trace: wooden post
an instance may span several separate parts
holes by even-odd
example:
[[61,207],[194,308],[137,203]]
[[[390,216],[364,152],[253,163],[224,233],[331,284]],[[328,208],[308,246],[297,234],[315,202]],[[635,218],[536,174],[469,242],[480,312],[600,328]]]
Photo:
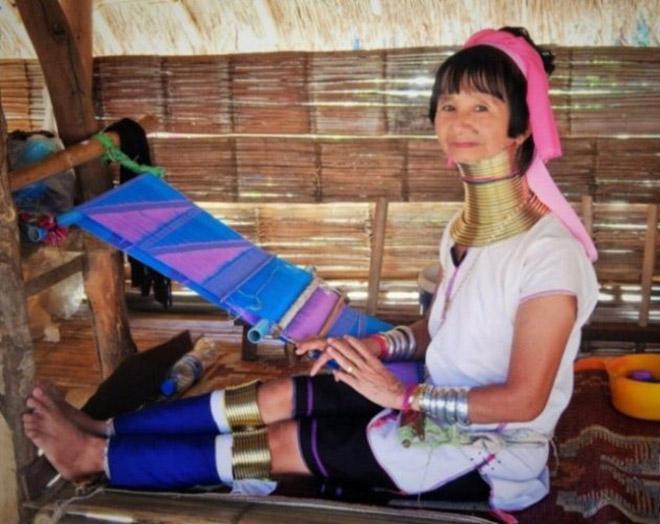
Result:
[[[91,93],[80,53],[59,2],[50,0],[17,0],[16,4],[39,59],[50,95],[60,135],[66,147],[82,141],[98,130],[93,109]],[[92,237],[86,236],[85,288],[93,318],[95,338],[102,373],[105,378],[115,369],[121,360],[137,350],[130,334],[124,294],[124,279],[120,254]],[[76,168],[83,200],[87,200],[110,189],[112,185],[112,179],[108,170],[98,161],[90,161]],[[91,49],[86,49],[82,54],[91,54]]]
[[590,237],[593,237],[593,197],[590,195],[583,195],[581,199],[582,220],[585,226],[585,228]]
[[388,202],[386,198],[380,197],[376,204],[374,218],[374,227],[373,236],[371,244],[371,251],[366,312],[370,315],[375,315],[377,308],[384,247],[387,218]]
[[58,0],[67,19],[80,54],[83,74],[84,72],[83,80],[85,84],[85,92],[92,94],[93,56],[93,33],[92,0]]
[[21,414],[24,410],[24,402],[34,378],[34,368],[31,339],[28,327],[28,318],[20,262],[20,251],[16,211],[13,205],[7,177],[6,152],[7,131],[5,117],[0,103],[0,317],[0,523],[28,522],[29,514],[22,506],[25,499],[21,470],[33,460],[35,455],[34,448],[22,432]]
[[658,210],[658,205],[650,204],[647,211],[647,219],[644,250],[643,259],[641,281],[641,301],[640,305],[638,325],[642,327],[648,326],[652,283],[656,260],[656,250]]

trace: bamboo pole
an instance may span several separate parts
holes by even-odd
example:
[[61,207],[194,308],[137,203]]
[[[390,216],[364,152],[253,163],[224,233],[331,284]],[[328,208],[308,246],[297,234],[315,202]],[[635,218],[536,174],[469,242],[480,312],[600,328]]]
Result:
[[656,246],[658,221],[658,205],[650,204],[647,210],[647,219],[641,281],[641,299],[638,323],[639,327],[648,327],[652,283],[656,259]]
[[384,248],[388,206],[388,202],[386,198],[380,197],[377,202],[375,207],[374,222],[374,229],[371,248],[371,252],[369,272],[368,289],[366,312],[371,315],[375,314],[377,309]]
[[[51,0],[17,0],[16,5],[37,54],[50,95],[60,136],[66,147],[79,143],[98,131],[89,83],[85,81],[84,56],[91,54],[91,48],[78,49],[65,15],[59,3]],[[118,252],[90,236],[85,236],[86,263],[84,269],[85,289],[92,314],[97,351],[103,377],[108,377],[124,358],[136,352],[136,347],[131,337],[125,300],[122,258]],[[83,202],[112,188],[112,175],[99,161],[90,161],[79,165],[76,170]]]
[[28,522],[29,512],[22,506],[27,498],[23,482],[23,470],[35,457],[35,449],[23,435],[21,416],[24,410],[24,401],[34,380],[34,367],[31,338],[28,327],[28,318],[20,262],[20,248],[18,240],[17,217],[9,189],[6,174],[6,122],[0,103],[0,244],[2,248],[0,252],[0,487],[0,523]]
[[[38,163],[10,172],[9,177],[10,188],[12,192],[40,180],[75,167],[100,157],[105,151],[103,145],[97,140],[89,138],[51,155]],[[153,115],[148,115],[139,119],[138,123],[144,128],[147,133],[155,129],[157,125],[157,120]],[[120,136],[114,132],[107,132],[109,136],[115,145],[120,145]]]

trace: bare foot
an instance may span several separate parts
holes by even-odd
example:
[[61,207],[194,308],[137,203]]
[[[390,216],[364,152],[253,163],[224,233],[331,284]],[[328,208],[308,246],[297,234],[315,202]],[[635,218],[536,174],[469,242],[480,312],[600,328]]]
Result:
[[62,414],[84,431],[100,437],[105,437],[107,424],[106,421],[94,419],[76,408],[66,401],[63,393],[56,385],[49,381],[41,379],[36,382],[36,388],[38,388],[58,406]]
[[104,468],[104,456],[106,440],[90,434],[83,431],[62,412],[57,403],[44,392],[41,388],[37,387],[27,401],[27,406],[31,411],[23,415],[23,422],[26,435],[37,447],[43,450],[47,459],[63,477],[69,480],[75,480],[90,474],[101,473]]

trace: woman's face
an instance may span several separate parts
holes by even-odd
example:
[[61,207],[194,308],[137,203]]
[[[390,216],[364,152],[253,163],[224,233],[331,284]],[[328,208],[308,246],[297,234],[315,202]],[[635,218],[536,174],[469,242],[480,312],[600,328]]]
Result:
[[438,100],[435,122],[435,129],[442,150],[452,161],[460,163],[473,163],[492,157],[503,150],[509,148],[513,156],[516,147],[525,137],[511,138],[507,134],[510,115],[508,103],[494,96],[473,90],[463,90],[454,94],[441,95]]

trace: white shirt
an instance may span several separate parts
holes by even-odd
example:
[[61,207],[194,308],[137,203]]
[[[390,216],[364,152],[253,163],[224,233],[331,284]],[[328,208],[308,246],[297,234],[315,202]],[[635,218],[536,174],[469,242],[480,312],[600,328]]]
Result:
[[[476,468],[492,488],[491,505],[502,510],[522,509],[540,500],[549,491],[547,470],[548,442],[559,417],[569,402],[573,387],[572,363],[579,347],[581,329],[597,303],[598,286],[594,270],[582,247],[553,214],[549,213],[538,221],[530,230],[505,240],[481,247],[470,247],[458,269],[452,262],[450,251],[452,242],[446,227],[440,245],[440,258],[443,274],[429,318],[430,343],[426,355],[428,381],[439,386],[474,387],[506,382],[511,354],[515,317],[519,304],[530,298],[545,294],[571,294],[577,298],[577,318],[568,341],[546,406],[537,418],[526,423],[492,424],[474,424],[466,429],[477,441],[471,444],[455,443],[427,446],[422,444],[404,448],[398,430],[399,423],[397,413],[385,409],[370,422],[367,434],[372,450],[378,461],[402,490],[411,493],[429,491]],[[478,438],[474,433],[486,431],[486,438]],[[517,442],[531,438],[537,442]]]

